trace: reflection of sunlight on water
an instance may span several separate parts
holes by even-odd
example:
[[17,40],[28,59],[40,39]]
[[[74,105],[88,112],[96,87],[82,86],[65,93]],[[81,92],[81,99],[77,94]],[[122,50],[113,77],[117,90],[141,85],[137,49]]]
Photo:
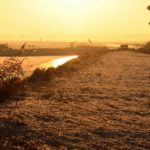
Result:
[[50,67],[56,68],[61,65],[62,65],[71,60],[74,59],[78,58],[77,54],[76,56],[70,56],[61,58],[55,59],[47,63],[41,65],[40,67],[46,69],[48,69]]

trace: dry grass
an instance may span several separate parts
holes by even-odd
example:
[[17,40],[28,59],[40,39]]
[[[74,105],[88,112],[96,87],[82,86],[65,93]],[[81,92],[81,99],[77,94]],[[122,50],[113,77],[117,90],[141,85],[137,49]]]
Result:
[[20,101],[17,106],[14,102],[0,106],[0,149],[4,150],[10,149],[21,150],[56,150],[72,150],[77,149],[77,150],[124,149],[130,150],[131,149],[146,150],[150,149],[150,140],[149,127],[150,113],[149,111],[150,105],[149,101],[150,97],[149,81],[150,77],[150,56],[145,54],[121,51],[109,53],[102,53],[96,52],[95,54],[89,53],[83,57],[81,57],[62,66],[56,70],[57,75],[49,82],[36,84],[32,84],[26,92],[27,96],[24,101]]
[[33,83],[37,82],[46,81],[50,81],[54,78],[56,70],[54,68],[50,68],[45,70],[46,69],[41,69],[37,68],[37,69],[33,71],[32,75],[29,77],[28,76],[28,80],[30,83],[35,82]]

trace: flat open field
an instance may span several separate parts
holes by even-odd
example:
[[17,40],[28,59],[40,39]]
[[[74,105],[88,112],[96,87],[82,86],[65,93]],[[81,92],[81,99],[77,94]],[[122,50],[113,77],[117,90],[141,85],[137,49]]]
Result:
[[56,78],[52,82],[35,84],[25,88],[26,89],[18,99],[20,101],[13,101],[9,103],[0,105],[0,149],[9,150],[51,150],[55,149],[88,150],[122,149],[137,150],[150,150],[150,55],[125,51],[111,51],[113,52],[101,53],[87,53],[84,58],[72,62],[68,65],[71,71],[64,69],[64,73],[60,76]]

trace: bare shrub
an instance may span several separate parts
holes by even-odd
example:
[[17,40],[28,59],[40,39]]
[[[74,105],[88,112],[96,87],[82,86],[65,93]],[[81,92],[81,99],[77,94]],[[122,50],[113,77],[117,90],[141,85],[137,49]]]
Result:
[[11,56],[5,59],[3,63],[0,66],[0,100],[2,101],[8,98],[18,91],[18,86],[23,84],[20,82],[23,81],[22,79],[24,75],[24,70],[23,72],[22,64],[24,60],[20,58],[21,55],[23,50],[24,50],[26,43],[24,43],[21,47],[21,49],[17,52],[19,53],[15,55],[17,56]]
[[3,62],[4,63],[0,65],[0,80],[3,82],[5,82],[13,79],[20,78],[24,75],[22,67],[23,60],[21,60],[16,57],[12,57],[8,58],[5,58],[7,59]]

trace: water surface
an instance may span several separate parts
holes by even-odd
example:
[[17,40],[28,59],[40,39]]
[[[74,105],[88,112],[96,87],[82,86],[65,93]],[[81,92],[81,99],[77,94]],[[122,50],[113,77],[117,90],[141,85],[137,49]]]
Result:
[[[47,69],[51,67],[56,68],[61,65],[62,65],[71,60],[74,59],[78,58],[78,56],[76,55],[72,56],[42,56],[38,57],[40,56],[28,57],[20,57],[19,59],[25,60],[23,61],[23,65],[22,65],[24,70],[28,72],[31,72],[37,68],[40,68]],[[0,57],[0,64],[2,64],[7,57]]]

